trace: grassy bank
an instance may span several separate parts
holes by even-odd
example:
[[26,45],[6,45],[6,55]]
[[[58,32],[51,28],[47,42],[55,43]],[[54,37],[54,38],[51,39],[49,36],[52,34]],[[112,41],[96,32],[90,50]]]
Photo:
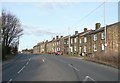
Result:
[[[85,55],[84,60],[85,60],[97,63],[109,66],[116,68],[118,68],[118,57],[112,57],[108,56],[110,57],[105,56],[100,58],[101,57],[93,57],[95,58],[91,57],[86,57]],[[81,56],[75,55],[65,55],[65,54],[62,56],[71,57],[79,57]]]

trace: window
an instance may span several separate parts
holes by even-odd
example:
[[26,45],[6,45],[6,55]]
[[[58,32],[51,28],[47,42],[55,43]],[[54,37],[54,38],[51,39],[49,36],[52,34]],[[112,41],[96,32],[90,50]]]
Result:
[[66,41],[64,41],[64,44],[66,44]]
[[94,37],[94,41],[98,40],[97,39],[97,34],[95,34]]
[[105,33],[103,31],[101,34],[101,39],[105,39]]
[[84,42],[87,42],[87,37],[84,37]]
[[71,45],[73,42],[71,38],[71,40]]
[[60,41],[58,42],[59,44],[60,46]]
[[75,52],[76,50],[76,46],[74,46]]
[[98,45],[94,44],[94,51],[97,51],[97,46]]
[[86,46],[84,46],[84,52],[86,52]]
[[57,46],[58,44],[60,42],[57,42]]
[[105,50],[105,47],[103,43],[102,46],[102,50]]
[[74,40],[75,44],[76,42],[76,37]]
[[81,45],[82,41],[80,38],[80,43]]
[[69,44],[69,41],[67,39],[67,44]]
[[82,47],[79,47],[80,51],[81,54],[82,51]]
[[71,47],[70,46],[70,51],[73,52],[73,48]]

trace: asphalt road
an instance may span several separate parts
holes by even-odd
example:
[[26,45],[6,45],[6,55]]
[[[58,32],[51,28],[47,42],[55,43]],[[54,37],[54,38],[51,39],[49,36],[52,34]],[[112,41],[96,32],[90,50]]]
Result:
[[84,83],[87,81],[94,81],[96,83],[97,83],[96,81],[118,81],[118,70],[114,68],[99,64],[92,62],[86,61],[79,58],[80,59],[75,58],[62,56],[50,55],[28,55],[22,54],[20,55],[19,55],[12,61],[7,64],[3,65],[2,70],[2,80],[5,81],[9,82],[14,81],[84,81]]

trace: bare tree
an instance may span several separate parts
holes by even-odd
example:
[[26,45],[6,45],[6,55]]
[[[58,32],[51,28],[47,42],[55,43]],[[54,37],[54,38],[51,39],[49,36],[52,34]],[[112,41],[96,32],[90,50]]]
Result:
[[23,29],[21,28],[19,20],[17,17],[9,12],[7,12],[4,10],[2,10],[2,18],[1,16],[2,20],[1,18],[2,22],[2,32],[1,30],[2,34],[2,49],[3,47],[2,52],[3,53],[2,56],[3,54],[2,58],[4,59],[6,54],[10,54],[12,45],[12,43],[19,41],[17,40],[22,34]]

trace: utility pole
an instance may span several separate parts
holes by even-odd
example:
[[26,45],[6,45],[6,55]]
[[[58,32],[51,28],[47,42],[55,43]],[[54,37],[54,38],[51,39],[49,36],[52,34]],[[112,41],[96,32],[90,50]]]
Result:
[[104,23],[105,29],[104,27],[105,37],[105,54],[106,52],[107,40],[107,33],[106,20],[106,0],[104,0]]
[[69,49],[69,55],[71,51],[70,48],[70,32],[69,34],[70,27],[68,27],[68,31],[69,37],[68,42],[69,40],[69,46],[68,51]]

